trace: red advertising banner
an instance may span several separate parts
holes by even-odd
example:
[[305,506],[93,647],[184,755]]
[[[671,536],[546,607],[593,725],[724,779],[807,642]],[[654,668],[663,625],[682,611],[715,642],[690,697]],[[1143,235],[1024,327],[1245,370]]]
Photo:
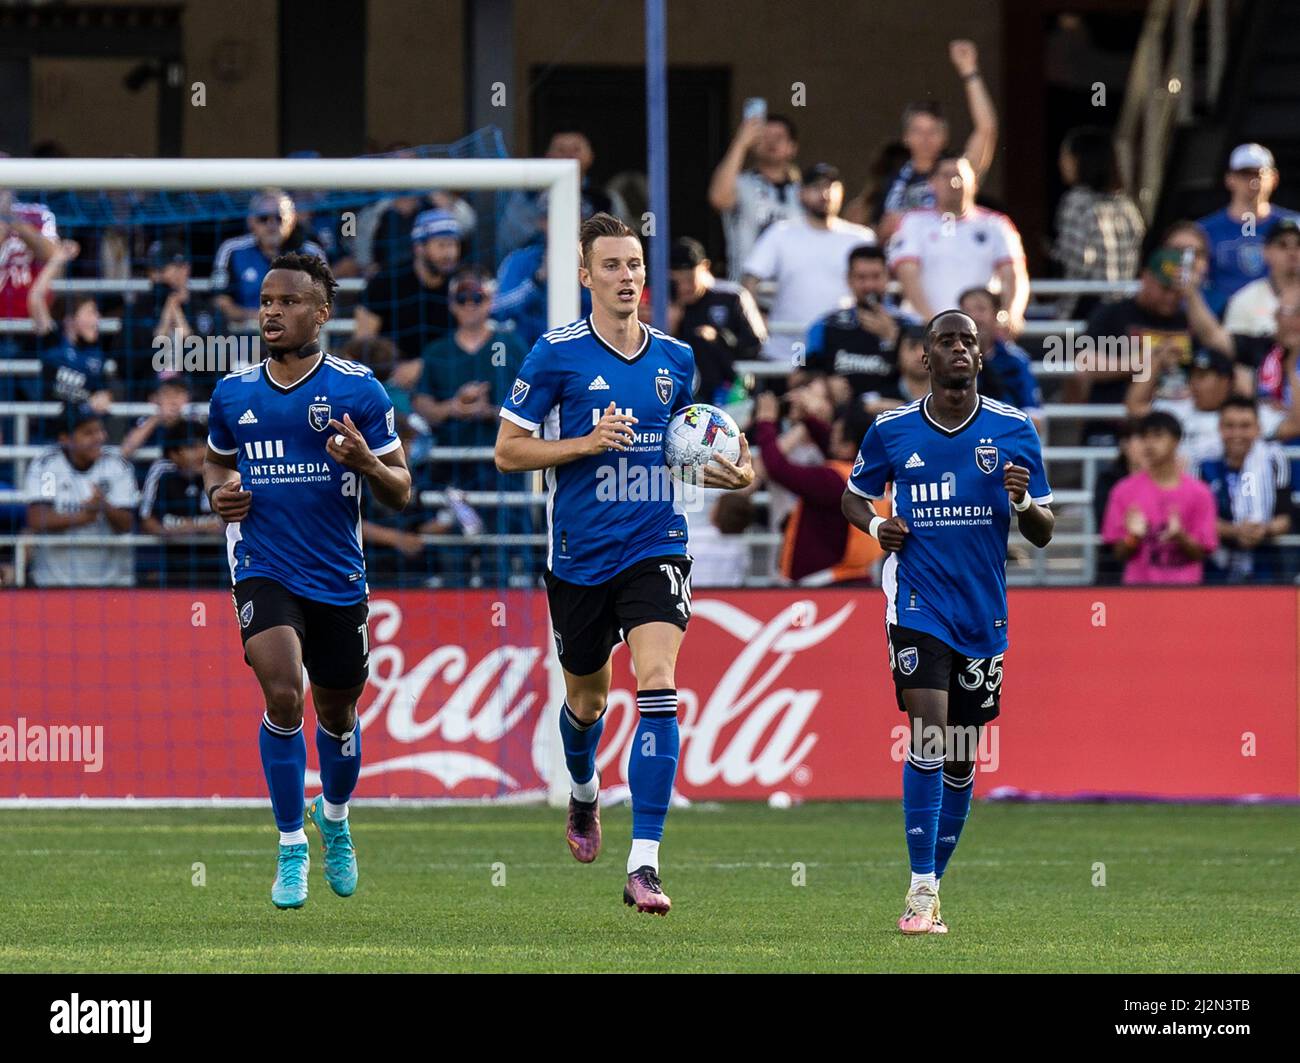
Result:
[[[1004,787],[1062,795],[1099,792],[1167,797],[1297,796],[1297,592],[1287,589],[1082,589],[1013,591],[1001,717],[978,747],[981,793]],[[0,679],[8,696],[0,717],[0,797],[260,798],[265,795],[256,738],[262,707],[260,690],[242,655],[230,596],[216,591],[28,591],[0,594]],[[678,668],[681,732],[678,790],[690,798],[757,798],[782,790],[796,799],[897,798],[903,733],[888,670],[879,591],[699,591]],[[357,797],[522,797],[545,792],[563,691],[541,592],[431,591],[377,592],[371,603],[371,679],[362,700],[363,766]],[[600,763],[606,787],[622,784],[636,723],[635,688],[625,647],[618,647]]]

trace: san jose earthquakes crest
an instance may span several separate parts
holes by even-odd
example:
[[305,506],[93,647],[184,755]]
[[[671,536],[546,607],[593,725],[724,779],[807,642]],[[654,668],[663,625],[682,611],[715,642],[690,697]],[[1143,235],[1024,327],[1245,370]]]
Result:
[[673,383],[671,377],[664,375],[656,376],[655,382],[657,395],[661,402],[666,405],[670,403],[673,390]]
[[914,647],[907,647],[898,651],[896,659],[899,669],[903,675],[911,675],[916,671],[919,661],[918,649]]
[[975,449],[975,458],[977,466],[984,474],[991,474],[997,470],[999,462],[999,449],[994,445],[986,445],[991,443],[991,439],[981,439],[980,444]]
[[331,417],[331,406],[326,403],[313,403],[308,408],[309,425],[317,431],[323,431],[328,428]]
[[240,611],[239,616],[241,627],[246,629],[252,621],[254,613],[254,603],[250,600],[243,605]]

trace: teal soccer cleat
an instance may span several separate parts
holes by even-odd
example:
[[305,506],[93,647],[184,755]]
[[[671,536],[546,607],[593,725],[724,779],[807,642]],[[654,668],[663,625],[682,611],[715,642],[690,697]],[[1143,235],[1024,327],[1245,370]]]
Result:
[[324,870],[326,882],[338,896],[345,897],[352,895],[356,888],[358,875],[355,848],[351,839],[348,820],[334,821],[325,819],[322,798],[313,800],[307,810],[308,816],[321,834],[324,857]]
[[307,844],[279,846],[277,873],[272,889],[272,902],[280,909],[300,908],[306,903],[308,889],[307,874],[310,864]]

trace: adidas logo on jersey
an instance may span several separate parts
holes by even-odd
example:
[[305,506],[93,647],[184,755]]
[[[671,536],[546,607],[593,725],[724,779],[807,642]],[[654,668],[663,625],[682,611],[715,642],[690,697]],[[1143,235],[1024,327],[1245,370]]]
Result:
[[991,693],[982,704],[980,708],[989,708],[993,707],[994,701],[994,697]]
[[610,386],[600,374],[589,384],[588,390],[609,390]]
[[237,423],[240,425],[250,425],[257,424],[258,422],[257,418],[251,409],[248,409],[240,418]]
[[904,465],[905,469],[921,468],[925,466],[925,463],[918,453],[914,452]]

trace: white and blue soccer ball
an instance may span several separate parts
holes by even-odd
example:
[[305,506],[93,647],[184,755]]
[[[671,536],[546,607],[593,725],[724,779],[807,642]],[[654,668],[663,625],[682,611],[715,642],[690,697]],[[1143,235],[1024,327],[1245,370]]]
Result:
[[740,456],[740,431],[734,419],[723,410],[713,405],[700,403],[687,406],[674,415],[667,428],[664,441],[665,462],[674,476],[686,483],[694,484],[700,467],[708,463],[716,452],[736,463]]

